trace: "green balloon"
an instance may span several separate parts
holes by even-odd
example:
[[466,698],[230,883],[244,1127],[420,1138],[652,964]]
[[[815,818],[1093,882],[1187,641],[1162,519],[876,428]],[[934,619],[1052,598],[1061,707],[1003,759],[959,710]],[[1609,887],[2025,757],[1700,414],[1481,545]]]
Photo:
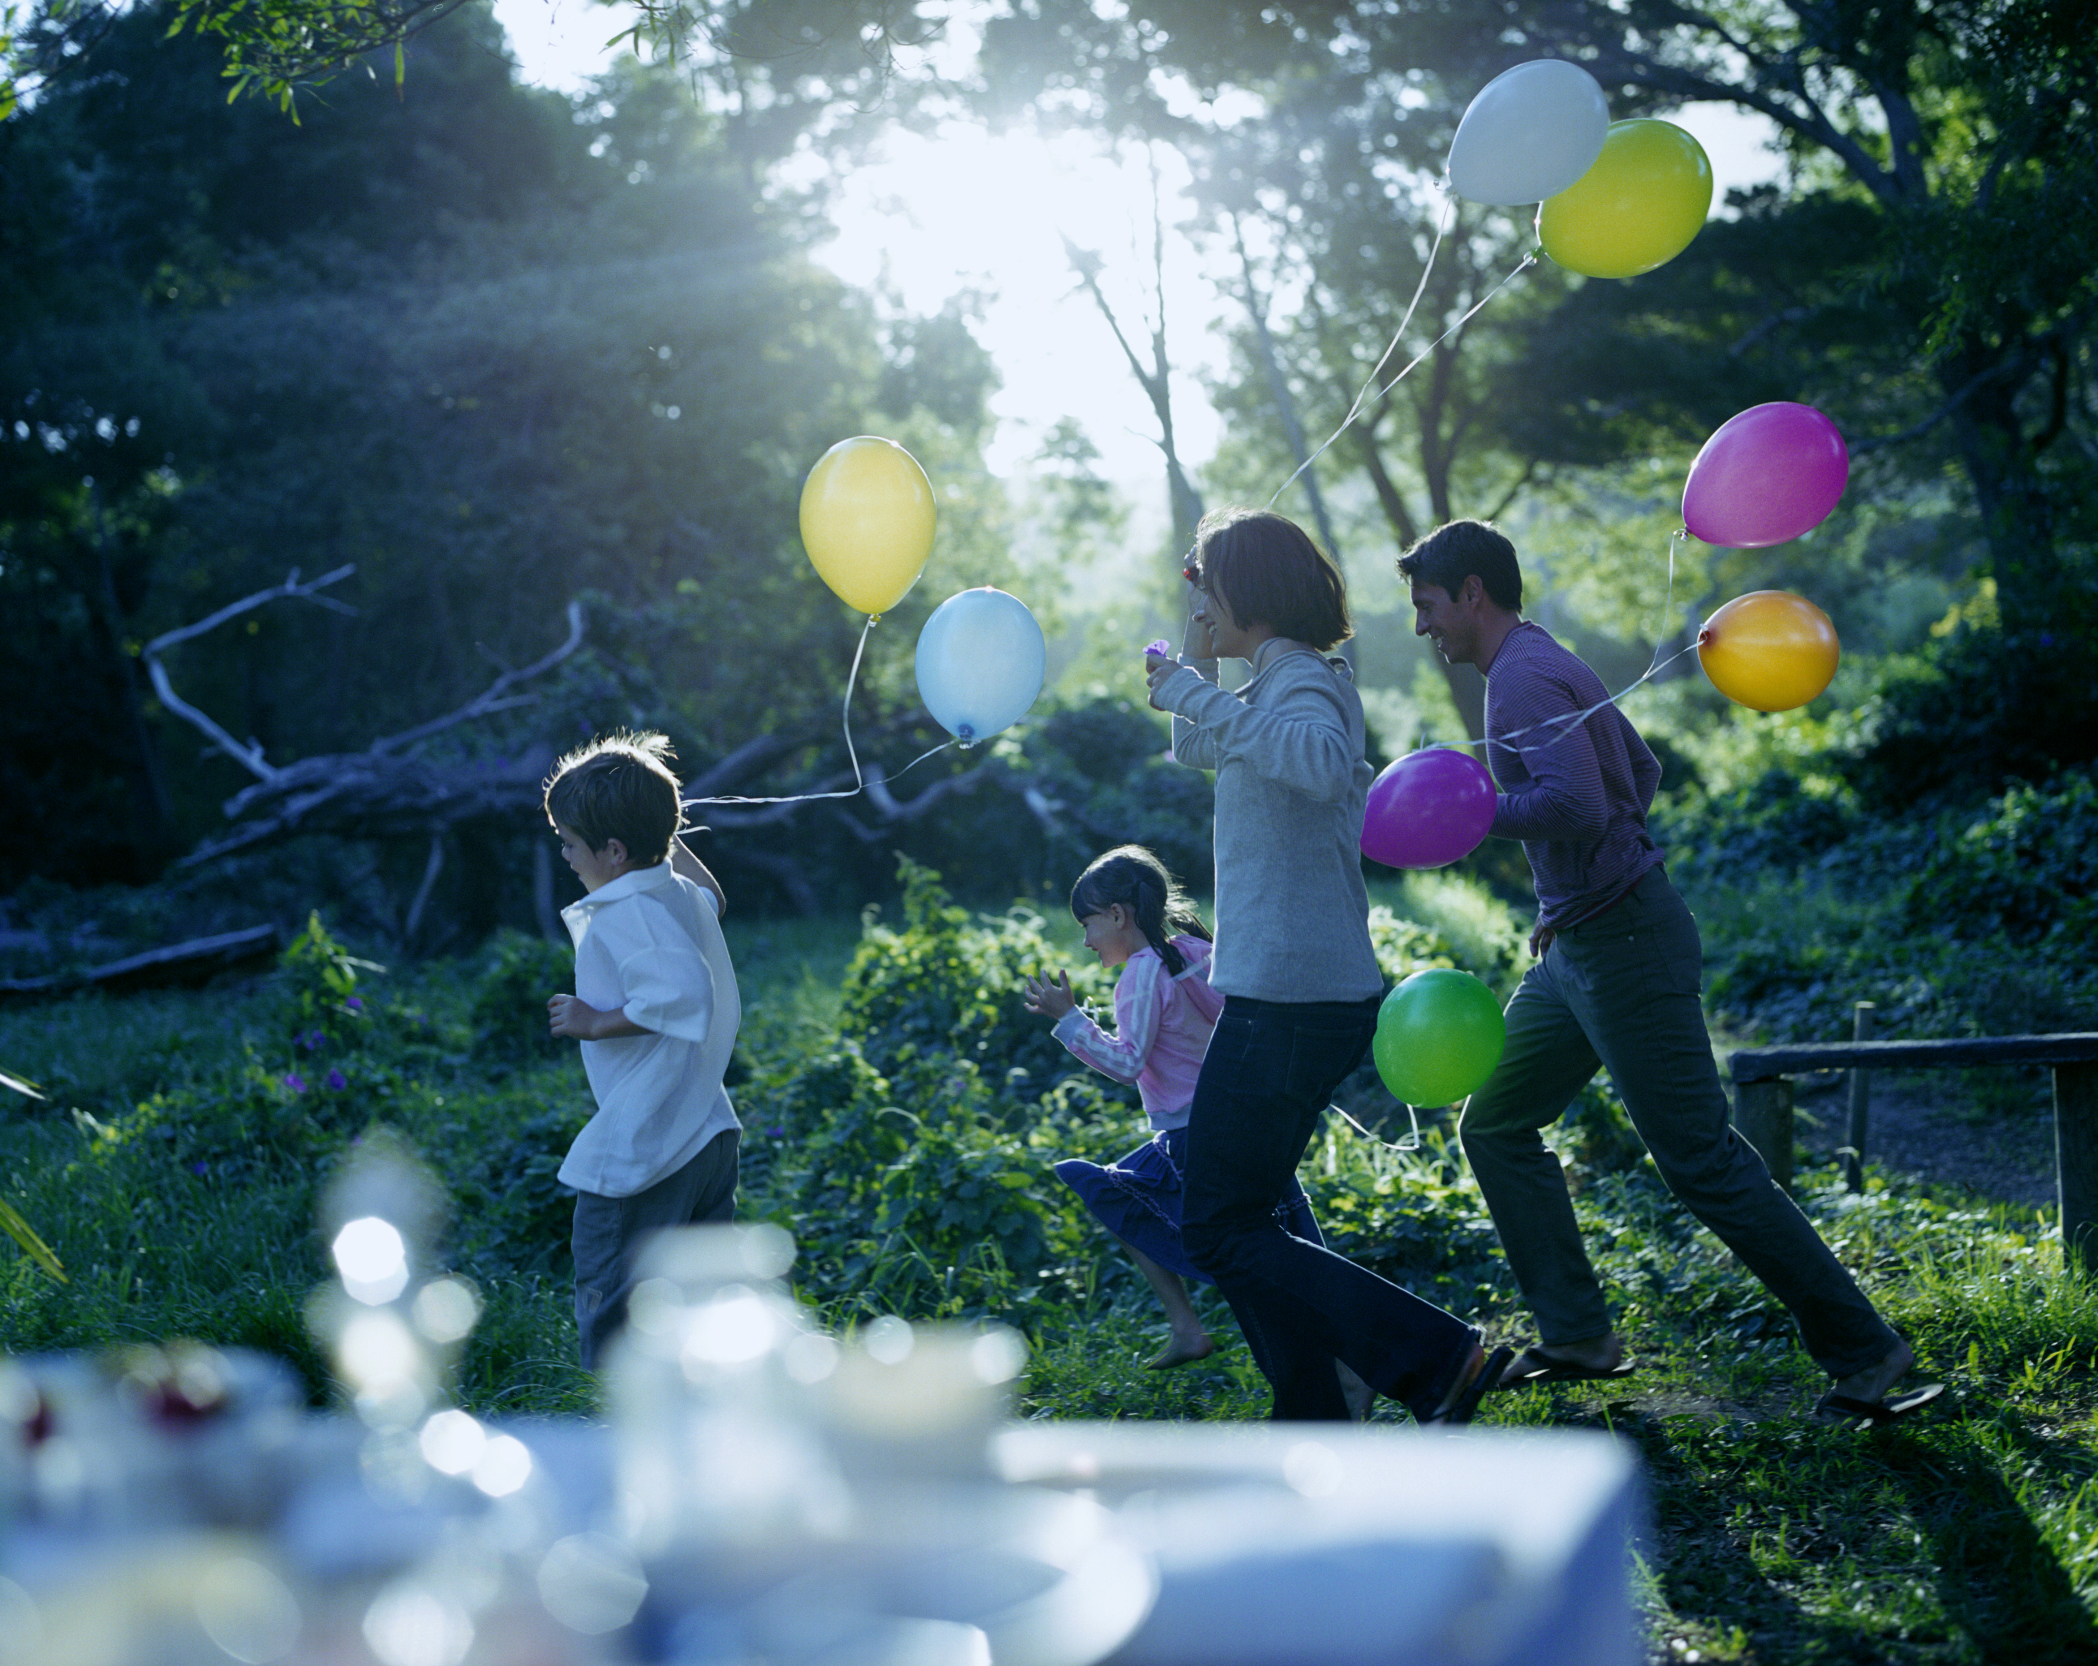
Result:
[[1500,1058],[1505,1038],[1504,1016],[1494,994],[1476,977],[1452,968],[1418,972],[1391,989],[1380,1009],[1372,1053],[1381,1079],[1395,1098],[1411,1106],[1436,1107],[1464,1100],[1488,1079]]

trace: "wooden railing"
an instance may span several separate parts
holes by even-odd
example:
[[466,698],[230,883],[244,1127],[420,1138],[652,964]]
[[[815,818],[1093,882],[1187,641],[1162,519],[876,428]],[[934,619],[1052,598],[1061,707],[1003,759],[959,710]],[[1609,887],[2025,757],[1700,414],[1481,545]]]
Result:
[[2098,1032],[2077,1033],[1906,1041],[1863,1041],[1740,1049],[1730,1056],[1730,1071],[1736,1086],[1734,1125],[1762,1157],[1781,1186],[1790,1187],[1794,1144],[1792,1074],[1843,1069],[1859,1071],[2012,1065],[2052,1067],[2055,1111],[2057,1183],[2065,1266],[2098,1273]]

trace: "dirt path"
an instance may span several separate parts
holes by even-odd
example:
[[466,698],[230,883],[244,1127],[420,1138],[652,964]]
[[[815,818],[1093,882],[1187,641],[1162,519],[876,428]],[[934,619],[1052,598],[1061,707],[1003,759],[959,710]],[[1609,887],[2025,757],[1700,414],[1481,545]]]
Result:
[[[1873,1078],[1866,1145],[1867,1162],[1925,1179],[1960,1185],[2000,1200],[2040,1207],[2056,1203],[2054,1125],[2047,1071],[1888,1072]],[[1810,1150],[1829,1154],[1847,1142],[1848,1084],[1844,1072],[1796,1080],[1799,1137]]]

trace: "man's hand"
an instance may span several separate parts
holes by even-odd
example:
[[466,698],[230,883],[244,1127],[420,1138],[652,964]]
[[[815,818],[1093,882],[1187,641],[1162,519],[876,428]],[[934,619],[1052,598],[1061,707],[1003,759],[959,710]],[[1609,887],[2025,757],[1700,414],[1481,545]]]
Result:
[[1533,956],[1542,957],[1556,937],[1556,928],[1544,925],[1540,922],[1533,930],[1529,939],[1529,946]]
[[598,1010],[571,994],[555,994],[548,1001],[550,1031],[553,1036],[585,1040],[597,1040],[650,1033],[626,1018],[623,1012]]
[[1046,976],[1028,979],[1022,988],[1027,1009],[1031,1012],[1058,1020],[1073,1010],[1077,1005],[1068,972],[1059,972],[1055,981]]

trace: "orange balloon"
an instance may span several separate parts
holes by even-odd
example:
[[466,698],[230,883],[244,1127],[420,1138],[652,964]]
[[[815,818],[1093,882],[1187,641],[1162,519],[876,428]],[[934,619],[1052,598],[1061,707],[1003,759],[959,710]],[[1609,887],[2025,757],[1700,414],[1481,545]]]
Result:
[[1828,688],[1840,661],[1840,646],[1832,622],[1820,608],[1794,593],[1769,590],[1748,593],[1722,606],[1705,623],[1698,636],[1699,663],[1714,686],[1729,699],[1759,712],[1777,712],[1805,705]]

